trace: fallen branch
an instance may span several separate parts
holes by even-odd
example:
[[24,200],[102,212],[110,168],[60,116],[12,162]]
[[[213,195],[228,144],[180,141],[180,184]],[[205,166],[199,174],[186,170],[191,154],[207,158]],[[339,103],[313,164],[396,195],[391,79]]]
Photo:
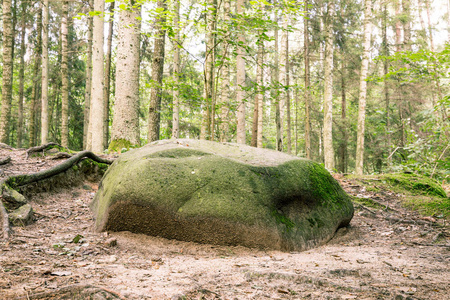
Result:
[[7,158],[3,159],[0,160],[0,165],[4,165],[9,163],[10,161],[11,163],[11,158],[9,155]]
[[423,225],[435,225],[431,222],[430,222],[422,220],[410,220],[402,219],[390,216],[386,216],[385,219],[385,220],[390,221],[397,223],[409,224],[413,224],[418,225],[416,224]]

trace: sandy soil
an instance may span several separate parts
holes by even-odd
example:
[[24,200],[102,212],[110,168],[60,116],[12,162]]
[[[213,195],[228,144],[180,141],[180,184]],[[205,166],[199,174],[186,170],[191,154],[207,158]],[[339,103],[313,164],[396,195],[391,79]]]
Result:
[[[36,212],[36,222],[26,227],[14,227],[14,232],[8,241],[0,240],[0,299],[33,299],[33,295],[41,295],[39,299],[76,299],[70,296],[50,296],[50,293],[62,295],[69,285],[70,289],[89,285],[103,288],[91,299],[322,299],[450,299],[450,255],[449,226],[442,220],[424,217],[400,207],[401,196],[386,191],[381,194],[366,193],[364,188],[340,177],[341,183],[348,192],[372,198],[390,208],[377,210],[358,205],[350,227],[339,230],[335,238],[326,245],[300,253],[288,253],[245,248],[197,244],[135,234],[127,232],[111,233],[98,233],[93,231],[93,218],[89,206],[97,188],[97,183],[86,183],[79,187],[34,195],[30,200]],[[14,175],[20,172],[34,172],[57,163],[43,158],[25,159],[24,151],[9,151],[2,149],[0,153],[0,158],[6,155],[12,156],[12,163],[0,167],[2,176]]]

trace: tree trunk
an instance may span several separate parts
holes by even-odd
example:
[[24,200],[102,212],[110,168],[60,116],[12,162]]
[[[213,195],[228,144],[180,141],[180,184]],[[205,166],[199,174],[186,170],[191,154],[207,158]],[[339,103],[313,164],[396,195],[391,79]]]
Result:
[[102,14],[93,17],[93,51],[92,80],[91,95],[90,112],[87,148],[96,153],[100,153],[104,151],[103,138],[103,113],[104,105],[103,101],[104,81],[104,52],[103,48],[104,40],[104,23],[103,19],[104,9],[104,0],[94,0],[94,10]]
[[37,19],[37,36],[35,48],[35,58],[33,76],[33,81],[31,97],[30,112],[29,142],[29,146],[34,146],[37,144],[38,118],[40,93],[39,91],[41,79],[39,81],[40,73],[42,48],[42,4],[40,1],[39,4]]
[[396,19],[395,28],[395,36],[396,52],[400,52],[402,50],[401,47],[401,19],[400,21],[401,16],[401,12],[400,8],[401,8],[399,1],[395,3],[395,15]]
[[428,22],[428,26],[430,46],[430,50],[433,52],[435,51],[433,35],[431,18],[431,14],[429,0],[425,0],[427,13]]
[[158,8],[163,10],[164,12],[158,15],[155,21],[155,28],[156,32],[152,65],[152,79],[153,85],[151,90],[148,121],[148,142],[159,140],[160,136],[160,108],[161,102],[163,70],[164,64],[165,48],[164,50],[165,42],[165,30],[163,25],[165,22],[165,18],[166,4],[164,0],[158,0],[157,4]]
[[103,119],[104,123],[103,127],[104,131],[104,143],[105,148],[108,144],[109,140],[109,127],[110,115],[109,111],[110,103],[111,69],[112,47],[112,42],[114,22],[114,12],[115,2],[113,1],[110,5],[109,11],[111,15],[110,14],[109,27],[107,41],[107,49],[105,61],[105,75],[104,98],[104,115]]
[[287,59],[286,57],[287,51],[286,49],[288,34],[286,30],[285,30],[287,25],[286,20],[287,16],[285,14],[281,16],[283,20],[280,45],[279,48],[280,53],[279,66],[279,75],[280,91],[279,96],[280,94],[279,101],[279,124],[278,124],[280,132],[281,141],[281,145],[278,146],[278,150],[281,151],[283,150],[283,142],[284,137],[285,121],[284,119],[287,94],[286,91],[287,82],[286,81],[287,74],[286,73],[286,63]]
[[49,0],[44,0],[43,5],[43,26],[42,49],[42,80],[41,103],[41,143],[45,145],[48,141],[49,124],[48,119],[48,87],[49,67],[48,48],[49,44],[48,42],[49,34],[48,36],[49,18]]
[[179,91],[180,79],[179,75],[180,71],[180,47],[179,43],[181,43],[180,36],[180,27],[179,23],[180,17],[180,0],[174,0],[174,17],[173,24],[175,33],[175,37],[173,41],[174,56],[173,61],[173,74],[174,78],[173,101],[173,108],[172,131],[172,137],[176,139],[179,138],[179,114],[180,106]]
[[263,133],[263,123],[264,115],[263,117],[264,93],[264,84],[263,80],[264,70],[264,40],[261,38],[258,44],[257,63],[257,77],[256,81],[257,81],[258,92],[256,96],[258,100],[257,111],[258,111],[257,126],[257,141],[256,145],[258,148],[262,148],[263,144],[262,145]]
[[61,66],[62,88],[62,103],[61,110],[62,108],[61,137],[61,146],[68,148],[69,144],[68,137],[69,133],[68,124],[69,114],[68,116],[69,102],[69,81],[68,58],[68,2],[64,1],[62,5],[61,39],[62,41]]
[[251,145],[253,147],[257,147],[258,129],[258,111],[259,99],[258,94],[259,96],[259,91],[258,91],[254,99],[253,118],[252,128]]
[[[230,83],[230,72],[229,63],[225,60],[222,71],[221,93],[220,108],[220,117],[219,138],[220,142],[228,142],[229,120],[229,113],[230,109],[229,105]],[[231,29],[229,26],[231,18],[231,10],[230,8],[231,4],[231,0],[224,0],[224,21],[227,31]],[[226,39],[224,47],[223,59],[226,60],[229,55],[229,43]]]
[[403,26],[404,37],[403,42],[403,49],[407,51],[411,51],[411,17],[410,0],[402,0],[403,12],[403,18],[405,18],[405,20]]
[[341,110],[342,130],[343,136],[340,145],[339,155],[340,159],[340,166],[339,170],[342,174],[347,172],[347,152],[348,136],[348,132],[346,116],[346,86],[345,82],[346,75],[345,68],[344,53],[342,53],[342,58],[341,81]]
[[26,26],[26,22],[27,16],[26,12],[27,8],[27,2],[24,1],[20,4],[22,5],[21,26],[21,32],[20,53],[20,57],[19,80],[19,88],[18,111],[18,116],[17,139],[17,148],[22,148],[23,132],[23,119],[24,89],[24,76],[25,64],[24,59],[26,52],[25,44]]
[[127,5],[127,9],[121,9],[119,13],[118,38],[117,58],[116,67],[116,84],[115,105],[111,136],[110,150],[120,151],[123,148],[128,148],[132,145],[140,145],[139,122],[139,76],[140,54],[140,31],[141,25],[139,20],[141,7],[123,2],[118,6]]
[[[88,19],[87,30],[88,30],[87,35],[87,46],[86,53],[87,51],[86,68],[86,76],[85,95],[84,110],[83,143],[83,149],[88,149],[88,133],[89,129],[90,107],[91,99],[92,77],[92,56],[93,34],[93,17],[88,16],[87,21]],[[89,0],[89,5],[88,10],[91,11],[93,10],[93,0]]]
[[[240,44],[245,45],[245,38],[243,28],[237,28],[238,34],[238,43],[237,47],[236,68],[236,82],[237,86],[236,97],[236,101],[238,105],[237,114],[237,143],[244,144],[246,143],[245,114],[245,93],[244,89],[245,83],[245,72],[244,49]],[[236,5],[236,13],[239,18],[243,17],[244,0],[237,0]]]
[[325,168],[331,171],[335,168],[334,158],[334,154],[332,133],[332,129],[333,87],[333,80],[332,76],[334,47],[333,46],[333,23],[332,21],[334,17],[334,4],[331,0],[329,3],[326,27],[326,41],[325,50],[324,73],[324,115],[323,136],[324,158]]
[[[276,151],[283,151],[283,138],[281,116],[280,97],[279,86],[280,80],[279,67],[280,69],[279,62],[279,38],[278,29],[279,28],[275,27],[274,32],[274,70],[273,77],[274,77],[272,81],[274,86],[276,86],[272,93],[275,100],[275,111],[276,133]],[[278,17],[276,11],[274,16],[275,22],[278,22]]]
[[3,10],[3,54],[2,93],[0,127],[0,142],[7,144],[9,144],[9,132],[11,112],[12,91],[13,75],[13,47],[14,31],[12,19],[12,0],[3,0],[2,8]]
[[357,139],[356,160],[355,173],[358,175],[362,175],[364,170],[363,166],[364,162],[364,144],[365,124],[366,106],[367,84],[367,80],[369,61],[369,56],[371,37],[371,18],[372,0],[365,0],[364,34],[363,51],[360,78],[359,106],[358,112],[357,133]]
[[206,25],[206,45],[204,71],[204,80],[205,110],[202,121],[203,135],[199,138],[213,140],[214,138],[214,124],[215,112],[214,97],[215,99],[214,90],[214,76],[215,54],[215,40],[216,36],[215,31],[216,27],[217,5],[217,0],[207,0]]
[[308,14],[309,4],[308,0],[305,0],[304,30],[304,52],[305,74],[305,96],[304,94],[305,102],[305,153],[307,159],[311,159],[311,126],[310,107],[311,103],[310,82],[310,69],[309,46],[309,25],[308,18],[309,18]]
[[286,114],[286,123],[287,121],[286,128],[287,132],[286,136],[287,144],[287,153],[290,154],[292,153],[292,149],[291,128],[291,116],[290,99],[291,101],[290,92],[290,76],[289,71],[290,73],[289,50],[289,34],[288,32],[289,18],[287,15],[285,18],[284,29],[286,33],[285,46],[285,77],[286,75],[285,84],[285,92]]
[[[390,110],[390,102],[389,91],[388,80],[384,80],[384,92],[386,107],[386,147],[388,152],[390,152],[391,146]],[[383,11],[382,37],[383,39],[383,56],[389,56],[389,49],[387,37],[387,21],[388,13],[387,6],[388,5],[384,4]],[[387,59],[384,62],[384,76],[386,77],[389,71],[389,63]],[[392,160],[392,157],[388,157],[388,164],[389,166]]]

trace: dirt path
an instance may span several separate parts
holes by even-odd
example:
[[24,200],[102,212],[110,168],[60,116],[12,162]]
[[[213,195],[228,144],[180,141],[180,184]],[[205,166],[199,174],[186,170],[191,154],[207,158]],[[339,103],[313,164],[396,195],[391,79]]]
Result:
[[[37,218],[35,223],[24,228],[16,227],[9,242],[0,241],[0,299],[31,298],[36,293],[58,291],[62,287],[87,284],[103,288],[112,293],[93,299],[112,299],[115,291],[116,298],[133,299],[450,299],[450,252],[449,241],[449,227],[443,227],[401,207],[398,195],[391,194],[377,195],[379,203],[390,206],[390,210],[379,210],[358,205],[350,228],[339,230],[335,238],[327,245],[300,253],[286,253],[275,251],[263,251],[254,249],[196,244],[134,234],[126,232],[105,234],[93,232],[93,218],[88,206],[98,186],[87,182],[83,187],[36,195],[31,199]],[[351,193],[363,193],[363,187],[354,186],[351,182],[342,181],[343,186]]]

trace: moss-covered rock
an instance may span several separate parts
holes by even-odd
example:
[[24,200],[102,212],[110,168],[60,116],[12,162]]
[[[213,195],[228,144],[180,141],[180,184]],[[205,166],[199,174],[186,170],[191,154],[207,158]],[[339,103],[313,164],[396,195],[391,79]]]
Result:
[[408,173],[397,173],[395,174],[387,174],[381,175],[381,179],[388,181],[390,184],[399,186],[404,189],[413,192],[426,195],[442,197],[443,198],[447,198],[446,193],[442,187],[438,182],[433,179],[418,174]]
[[231,245],[240,245],[285,250],[304,250],[328,241],[339,227],[348,225],[353,215],[353,207],[349,197],[323,167],[313,162],[278,152],[241,145],[192,140],[167,140],[153,143],[123,154],[107,171],[92,204],[96,217],[96,229],[101,230],[121,231],[125,230],[187,241]]

